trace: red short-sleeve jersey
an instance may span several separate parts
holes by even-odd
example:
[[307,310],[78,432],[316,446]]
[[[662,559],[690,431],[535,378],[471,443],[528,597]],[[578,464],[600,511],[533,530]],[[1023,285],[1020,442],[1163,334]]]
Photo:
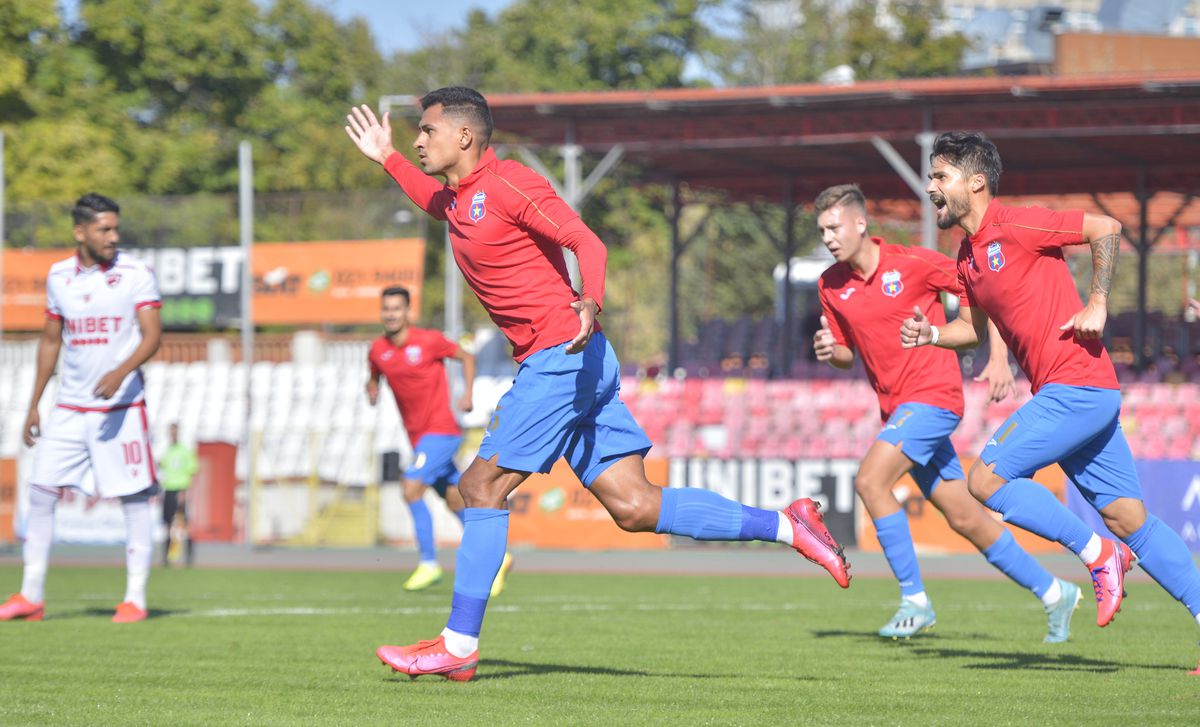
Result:
[[460,434],[461,430],[450,407],[448,383],[443,361],[454,356],[458,346],[438,331],[414,328],[409,328],[406,341],[397,347],[385,335],[373,341],[368,357],[372,376],[384,375],[393,393],[411,443],[414,447],[425,434]]
[[937,406],[962,416],[964,409],[961,372],[954,351],[930,346],[902,349],[899,333],[903,320],[912,316],[914,306],[918,306],[935,326],[945,324],[945,315],[939,294],[944,291],[957,295],[961,292],[952,260],[939,253],[922,248],[891,245],[878,238],[871,238],[880,248],[879,265],[871,276],[865,280],[846,263],[836,263],[823,273],[818,284],[822,309],[836,341],[857,351],[862,358],[870,383],[878,395],[882,417],[886,420],[900,403],[915,402]]
[[1112,389],[1119,388],[1114,368],[1101,340],[1079,340],[1070,332],[1059,328],[1083,307],[1073,278],[1063,256],[1063,246],[1084,243],[1082,210],[1054,211],[1039,207],[1012,208],[992,199],[976,233],[963,240],[958,257],[958,276],[963,287],[962,304],[980,309],[991,318],[1030,382],[1034,392],[1051,383]]

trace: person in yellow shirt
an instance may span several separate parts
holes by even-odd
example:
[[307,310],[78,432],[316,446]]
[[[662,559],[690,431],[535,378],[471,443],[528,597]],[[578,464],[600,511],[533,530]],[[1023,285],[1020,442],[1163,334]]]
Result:
[[[191,567],[194,557],[193,543],[189,533],[186,503],[186,494],[198,469],[198,460],[195,450],[180,442],[178,424],[172,423],[169,428],[171,443],[159,460],[159,481],[164,491],[163,510],[163,521],[167,533],[163,553],[163,566],[167,567],[171,560],[177,560],[177,556],[172,551],[173,544],[184,546],[186,564]],[[181,523],[176,524],[177,514]]]

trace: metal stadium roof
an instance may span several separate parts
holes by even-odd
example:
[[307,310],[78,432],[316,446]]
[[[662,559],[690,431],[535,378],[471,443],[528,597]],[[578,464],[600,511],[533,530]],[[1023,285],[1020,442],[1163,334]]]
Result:
[[875,138],[890,143],[914,170],[921,167],[918,134],[959,129],[983,131],[999,145],[1005,166],[1001,187],[1002,195],[1133,192],[1142,184],[1144,190],[1189,193],[1200,189],[1200,72],[1182,74],[1081,77],[960,78],[865,82],[847,86],[796,85],[769,87],[580,93],[499,94],[489,96],[500,140],[535,146],[578,145],[588,152],[602,153],[617,145],[624,147],[624,162],[638,165],[654,180],[685,182],[694,187],[724,190],[734,197],[778,200],[786,179],[793,181],[797,199],[807,199],[829,185],[855,180],[874,199],[910,199],[914,194],[878,151]]

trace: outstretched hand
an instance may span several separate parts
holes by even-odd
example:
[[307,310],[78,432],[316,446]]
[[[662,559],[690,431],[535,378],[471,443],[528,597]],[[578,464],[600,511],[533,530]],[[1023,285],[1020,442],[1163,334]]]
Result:
[[600,308],[592,298],[582,298],[584,299],[570,303],[572,309],[576,311],[580,320],[580,330],[576,337],[566,346],[566,354],[579,353],[585,349],[593,333],[596,316]]
[[369,105],[353,106],[347,117],[348,125],[344,127],[348,135],[362,153],[366,156],[382,165],[395,150],[392,144],[392,136],[389,113],[385,112],[380,122]]
[[931,325],[918,306],[914,306],[914,313],[913,317],[905,320],[902,324],[900,331],[902,347],[908,349],[923,345],[930,344],[932,336]]

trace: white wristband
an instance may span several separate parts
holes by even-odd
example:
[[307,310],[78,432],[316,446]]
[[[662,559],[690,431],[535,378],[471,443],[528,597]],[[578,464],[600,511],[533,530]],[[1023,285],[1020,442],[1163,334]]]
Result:
[[937,326],[930,325],[930,338],[929,345],[935,345],[939,342],[940,332]]

